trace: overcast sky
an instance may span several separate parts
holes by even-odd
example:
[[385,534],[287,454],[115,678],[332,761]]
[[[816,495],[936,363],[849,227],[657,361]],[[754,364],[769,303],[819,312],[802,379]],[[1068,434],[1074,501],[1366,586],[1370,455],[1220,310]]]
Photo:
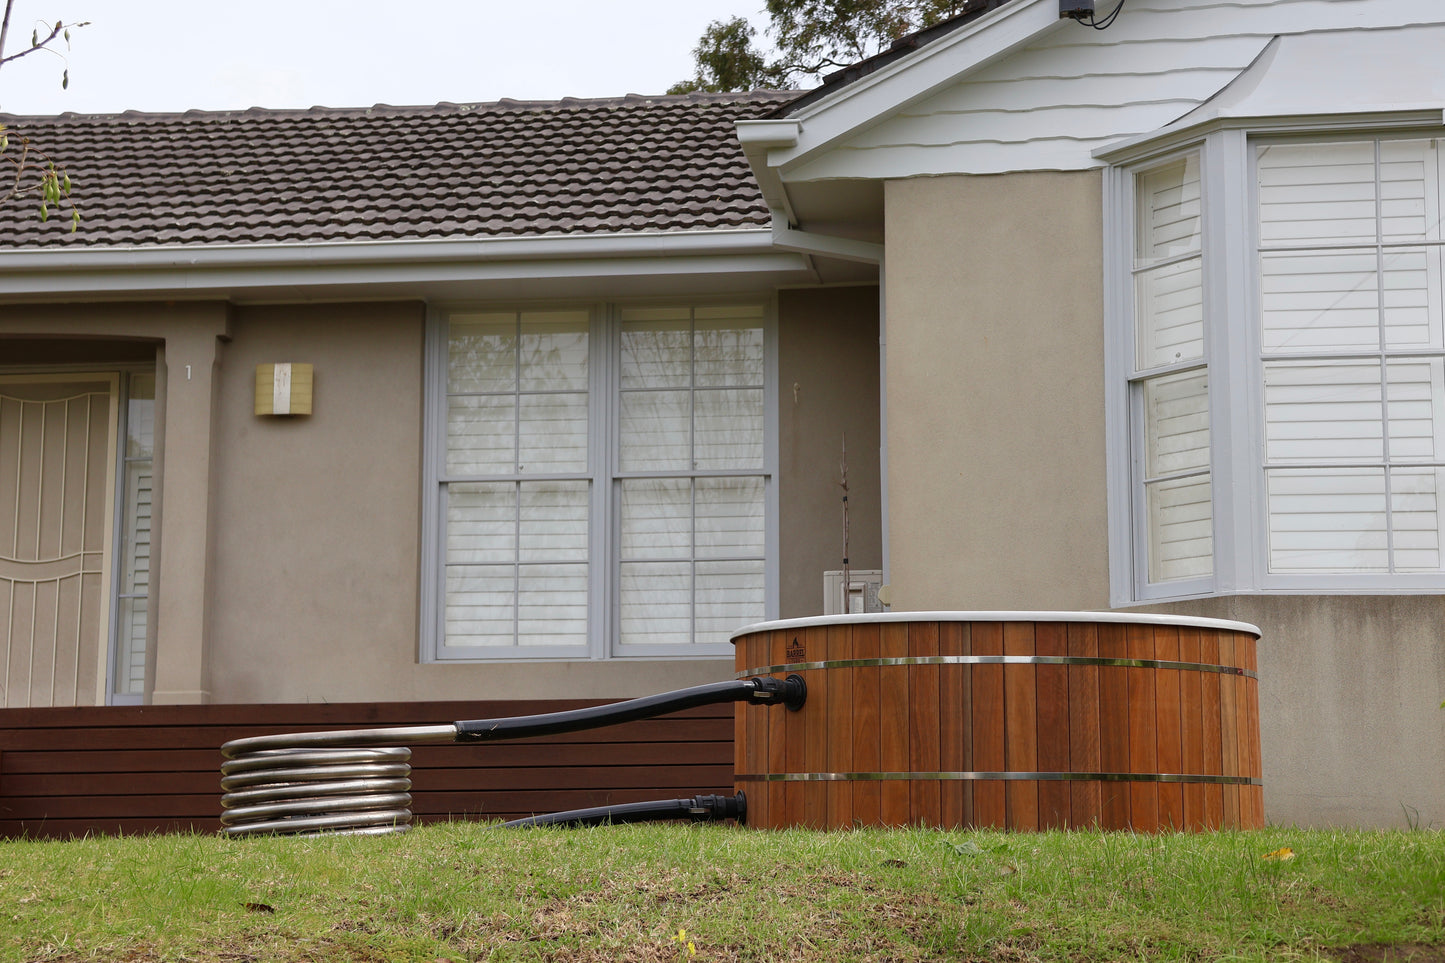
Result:
[[[64,59],[40,51],[0,69],[0,111],[18,113],[219,110],[270,107],[405,105],[521,99],[617,96],[628,93],[661,93],[671,84],[692,74],[691,50],[709,21],[741,14],[761,26],[761,0],[223,0],[15,0],[7,54],[27,47],[37,22],[90,20],[92,25],[72,33],[72,48]],[[61,90],[61,74],[69,65],[70,89]]]

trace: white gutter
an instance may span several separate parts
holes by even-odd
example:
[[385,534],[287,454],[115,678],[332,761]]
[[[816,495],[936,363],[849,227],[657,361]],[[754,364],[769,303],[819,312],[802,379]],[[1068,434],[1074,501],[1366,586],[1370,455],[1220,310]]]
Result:
[[47,250],[0,250],[0,295],[138,293],[148,291],[193,291],[325,285],[362,285],[550,278],[800,271],[807,268],[797,254],[774,248],[771,229],[453,240],[359,241],[287,244],[138,246]]
[[32,271],[105,270],[150,270],[201,267],[248,268],[306,267],[332,265],[441,263],[472,261],[682,256],[765,252],[771,245],[769,230],[755,229],[723,231],[551,236],[445,240],[405,240],[234,244],[115,246],[84,248],[0,250],[0,275]]

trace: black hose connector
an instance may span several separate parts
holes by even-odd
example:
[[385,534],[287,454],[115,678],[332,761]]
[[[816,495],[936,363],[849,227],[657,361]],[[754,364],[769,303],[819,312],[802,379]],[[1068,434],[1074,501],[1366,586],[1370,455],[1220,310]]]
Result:
[[471,743],[557,734],[612,725],[652,717],[699,706],[726,702],[751,701],[762,705],[781,703],[792,709],[799,709],[806,697],[806,687],[801,677],[794,675],[782,680],[765,677],[714,683],[653,695],[602,706],[544,714],[455,722],[456,743]]
[[778,679],[771,677],[755,677],[749,681],[756,685],[757,689],[753,696],[753,702],[760,704],[783,704],[791,711],[798,711],[806,702],[807,690],[805,680],[797,674],[791,674],[784,679]]
[[702,795],[686,799],[660,800],[590,808],[541,815],[505,822],[501,828],[516,828],[550,826],[591,826],[663,820],[705,822],[733,819],[744,825],[746,821],[746,796],[739,791],[735,796]]

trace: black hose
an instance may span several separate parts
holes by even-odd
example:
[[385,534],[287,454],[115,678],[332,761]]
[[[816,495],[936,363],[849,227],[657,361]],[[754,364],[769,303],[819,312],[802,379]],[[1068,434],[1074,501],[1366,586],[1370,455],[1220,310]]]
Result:
[[687,820],[695,822],[735,819],[740,824],[746,823],[746,796],[739,791],[735,796],[703,795],[686,799],[659,800],[590,808],[533,816],[504,823],[502,828],[514,828],[563,825],[570,826],[590,826],[664,820]]
[[806,698],[806,686],[801,676],[791,675],[783,680],[764,677],[707,684],[595,707],[544,714],[455,722],[455,742],[464,743],[521,738],[562,733],[628,722],[699,706],[726,702],[749,701],[760,704],[783,704],[793,711],[802,706]]

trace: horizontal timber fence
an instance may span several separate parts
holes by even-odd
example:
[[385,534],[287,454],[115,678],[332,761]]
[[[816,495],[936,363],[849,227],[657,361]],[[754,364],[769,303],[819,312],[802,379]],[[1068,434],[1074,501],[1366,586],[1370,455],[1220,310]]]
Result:
[[[191,831],[210,832],[219,829],[221,744],[236,738],[284,732],[444,724],[461,720],[553,712],[601,704],[582,700],[41,708],[0,710],[0,838]],[[560,810],[733,791],[733,706],[726,704],[689,710],[664,717],[562,735],[476,745],[412,746],[412,809],[417,822],[457,819],[507,819]]]

